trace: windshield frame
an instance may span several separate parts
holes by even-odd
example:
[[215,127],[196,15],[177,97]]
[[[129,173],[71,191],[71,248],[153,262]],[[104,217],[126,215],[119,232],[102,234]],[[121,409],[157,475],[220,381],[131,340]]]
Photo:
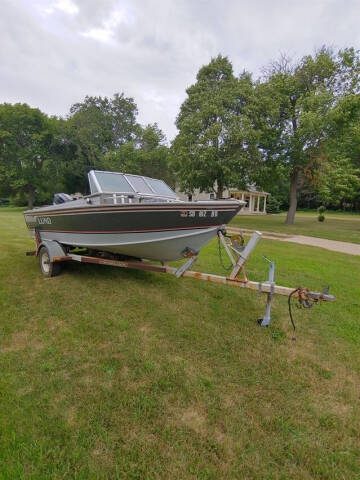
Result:
[[[174,199],[174,200],[178,199],[177,194],[173,191],[169,185],[161,179],[154,178],[140,175],[132,174],[128,174],[120,172],[107,171],[97,170],[91,170],[88,174],[89,186],[91,195],[103,193],[122,193],[125,195],[138,195],[150,197],[157,197]],[[133,192],[112,191],[104,190],[103,189],[95,173],[102,173],[115,175],[119,175],[123,176],[126,181],[130,186],[133,190]],[[168,195],[157,193],[153,187],[148,180],[155,180],[164,184],[172,193],[172,195]],[[144,192],[137,190],[131,181],[131,177],[138,177],[142,179],[148,187],[152,193]],[[96,190],[92,188],[94,186]]]

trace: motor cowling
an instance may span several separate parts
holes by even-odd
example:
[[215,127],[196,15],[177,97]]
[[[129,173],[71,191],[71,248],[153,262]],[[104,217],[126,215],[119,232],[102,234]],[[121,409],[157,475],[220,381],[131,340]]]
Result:
[[53,204],[56,205],[65,203],[71,201],[73,201],[73,198],[69,195],[65,193],[55,193],[53,199]]

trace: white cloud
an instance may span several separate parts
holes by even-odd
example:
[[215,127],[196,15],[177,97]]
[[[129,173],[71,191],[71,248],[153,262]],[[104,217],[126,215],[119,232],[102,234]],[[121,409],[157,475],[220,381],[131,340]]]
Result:
[[166,109],[166,100],[163,95],[159,94],[155,89],[151,88],[147,89],[148,88],[145,88],[143,93],[142,94],[144,101],[148,102],[154,105],[155,110],[162,110]]
[[103,28],[93,28],[86,32],[82,32],[81,35],[85,37],[91,38],[98,41],[106,43],[113,43],[114,41],[114,33],[111,29]]
[[121,24],[130,25],[134,23],[134,19],[130,12],[124,8],[119,8],[114,10],[108,18],[102,23],[102,27],[98,28],[91,28],[87,31],[81,33],[82,36],[94,39],[95,40],[106,43],[116,43],[116,32],[118,28]]
[[53,14],[57,10],[70,15],[74,15],[78,13],[79,9],[75,3],[70,0],[59,0],[48,7],[44,7],[43,11],[48,14]]

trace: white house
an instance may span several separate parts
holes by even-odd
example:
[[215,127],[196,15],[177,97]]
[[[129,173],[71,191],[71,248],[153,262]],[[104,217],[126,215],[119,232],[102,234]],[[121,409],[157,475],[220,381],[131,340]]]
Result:
[[[266,215],[266,204],[269,193],[256,190],[255,186],[251,186],[246,190],[241,190],[234,188],[224,189],[223,198],[233,198],[247,202],[246,206],[239,212],[239,215],[244,214],[244,215],[249,214]],[[197,189],[191,194],[187,194],[176,188],[175,190],[178,196],[182,200],[198,201],[201,200],[212,200],[216,199],[216,195],[215,191],[209,192],[201,192]]]
[[246,190],[230,189],[227,191],[230,198],[234,198],[248,202],[247,204],[238,214],[255,214],[266,215],[266,208],[267,198],[270,194],[266,192],[256,190],[256,187],[251,186]]

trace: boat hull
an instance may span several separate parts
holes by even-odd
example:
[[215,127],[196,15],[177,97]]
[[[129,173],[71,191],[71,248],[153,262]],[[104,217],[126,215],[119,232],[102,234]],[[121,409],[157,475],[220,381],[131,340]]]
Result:
[[64,245],[83,247],[93,250],[101,251],[141,258],[146,258],[154,260],[165,261],[177,260],[184,257],[184,253],[187,248],[197,252],[213,238],[217,233],[218,227],[213,227],[208,229],[194,229],[185,232],[173,231],[164,233],[160,232],[130,234],[114,233],[99,234],[83,233],[77,234],[62,232],[41,232],[41,240],[54,240]]
[[218,229],[223,227],[238,212],[242,205],[236,202],[213,202],[193,203],[189,202],[172,204],[139,206],[140,205],[106,207],[96,206],[92,207],[60,208],[45,207],[24,213],[27,225],[33,235],[36,229],[40,234],[41,240],[54,240],[64,245],[84,247],[94,250],[102,251],[154,260],[165,261],[177,260],[184,257],[189,249],[197,252],[212,239],[216,236]]

